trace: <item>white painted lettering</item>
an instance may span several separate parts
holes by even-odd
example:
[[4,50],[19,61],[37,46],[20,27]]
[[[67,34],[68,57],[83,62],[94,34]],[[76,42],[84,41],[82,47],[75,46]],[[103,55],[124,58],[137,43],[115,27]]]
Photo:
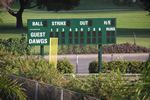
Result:
[[52,21],[51,25],[54,26],[66,26],[66,21]]
[[108,21],[104,21],[104,25],[111,25],[111,20],[106,20]]
[[115,31],[115,27],[108,27],[107,26],[106,31]]
[[80,21],[80,25],[83,26],[88,25],[88,21]]
[[47,39],[29,39],[29,44],[47,44],[48,43]]
[[46,33],[44,32],[31,32],[30,36],[33,37],[45,37],[46,35]]
[[41,22],[32,22],[32,26],[43,26],[43,23]]

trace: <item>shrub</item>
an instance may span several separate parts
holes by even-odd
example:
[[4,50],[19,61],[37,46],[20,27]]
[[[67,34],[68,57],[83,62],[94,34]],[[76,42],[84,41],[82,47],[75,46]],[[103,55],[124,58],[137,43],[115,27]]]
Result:
[[1,48],[0,51],[0,70],[4,68],[5,70],[3,71],[7,71],[6,67],[7,68],[8,67],[12,67],[10,68],[15,67],[15,64],[14,59],[18,58],[17,57],[16,55],[13,55],[7,51]]
[[139,46],[135,44],[123,43],[124,44],[119,44],[107,45],[103,46],[103,53],[149,53],[150,51],[150,49],[148,48],[144,48],[146,47]]
[[66,59],[62,60],[58,60],[57,64],[57,68],[59,72],[64,73],[73,73],[73,68],[74,68],[72,64]]
[[[118,70],[122,72],[123,73],[141,73],[144,67],[145,63],[144,62],[136,61],[113,61],[109,62],[103,62],[102,71],[103,72],[109,72],[113,70],[114,71],[118,71]],[[90,63],[89,66],[89,73],[98,73],[98,62],[96,61],[94,61]]]
[[145,64],[145,66],[142,73],[142,80],[141,84],[142,84],[139,89],[139,90],[140,94],[139,92],[141,98],[143,98],[140,100],[150,100],[150,61],[147,61]]
[[86,93],[90,92],[90,85],[87,79],[79,79],[75,77],[72,77],[68,79],[68,81],[64,87],[65,88],[69,89],[70,90],[76,91],[82,93]]
[[23,85],[17,83],[17,81],[11,80],[6,74],[4,75],[0,74],[0,100],[14,100],[12,99],[17,100],[26,100],[26,94],[24,93],[24,89],[20,87]]
[[12,65],[14,58],[15,60],[16,56],[12,56],[10,53],[5,51],[5,50],[0,49],[0,100],[14,100],[12,99],[19,100],[26,100],[26,96],[24,92],[24,90],[25,89],[21,88],[22,84],[17,83],[17,81],[10,79],[11,72],[7,70],[9,69],[7,68],[12,68],[13,64]]
[[17,39],[10,38],[6,40],[4,39],[0,39],[0,48],[2,48],[9,52],[11,52],[13,54],[20,54],[21,55],[26,54],[30,54],[30,48],[27,44],[27,41],[25,37],[21,37],[23,38]]
[[[110,73],[96,75],[88,76],[88,78],[78,78],[74,77],[70,79],[68,79],[68,81],[66,85],[63,87],[65,88],[82,93],[85,93],[90,95],[93,96],[100,98],[102,100],[120,100],[133,99],[137,99],[138,97],[136,95],[136,89],[134,87],[131,87],[127,84],[129,84],[129,80],[128,82],[124,77],[123,78],[120,71],[114,72],[115,71],[110,71]],[[131,85],[133,86],[133,84]]]
[[128,62],[127,72],[130,73],[142,73],[143,67],[144,69],[145,62],[134,61],[130,62],[132,61]]
[[16,67],[12,68],[16,71],[13,71],[11,68],[11,71],[16,72],[14,73],[24,77],[40,81],[54,85],[59,86],[61,86],[63,81],[63,78],[62,73],[61,75],[53,65],[48,63],[45,59],[32,57],[31,56],[29,57],[19,58],[15,60]]
[[90,63],[89,66],[88,71],[89,69],[89,73],[98,73],[98,62],[96,61],[94,61]]
[[108,62],[108,66],[106,66],[107,70],[114,70],[115,71],[119,69],[121,72],[126,72],[126,69],[128,65],[128,62],[122,61],[110,61],[112,62]]
[[64,79],[63,78],[62,74],[60,74],[54,66],[48,63],[45,59],[32,57],[33,56],[26,56],[22,57],[15,55],[13,55],[7,52],[1,52],[0,50],[0,65],[3,65],[0,68],[0,73],[3,66],[3,68],[5,68],[6,73],[13,74],[21,76],[32,79],[37,80],[44,82],[49,83],[53,85],[61,86]]
[[136,91],[137,90],[132,87],[130,87],[128,86],[129,82],[124,78],[122,76],[120,71],[114,72],[115,71],[111,71],[111,72],[104,75],[102,74],[97,75],[99,76],[93,76],[89,79],[88,83],[89,82],[91,88],[90,91],[91,89],[91,94],[97,97],[98,97],[103,100],[127,100],[133,98],[131,99],[135,99],[138,98],[135,93]]
[[[148,53],[150,52],[150,48],[148,48],[136,45],[137,44],[124,43],[123,44],[119,44],[105,45],[103,47],[103,53]],[[59,47],[59,49],[58,53],[61,54],[92,54],[90,53],[94,54],[92,53],[97,54],[98,52],[98,50],[97,45],[88,45],[84,46],[80,45],[72,45],[70,46],[63,46]]]

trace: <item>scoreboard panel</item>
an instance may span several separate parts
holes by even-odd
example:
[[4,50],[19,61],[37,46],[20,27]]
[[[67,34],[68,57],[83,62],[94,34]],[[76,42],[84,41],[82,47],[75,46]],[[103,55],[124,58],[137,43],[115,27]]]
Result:
[[[79,44],[83,45],[90,44],[109,44],[116,43],[116,19],[114,18],[84,18],[80,19],[29,19],[28,22],[28,43],[31,45],[49,45],[49,38],[52,37],[58,37],[59,43],[60,45]],[[37,36],[30,35],[34,33]],[[36,39],[35,43],[30,42],[33,41]],[[40,42],[38,41],[43,41],[43,40],[48,42]],[[42,34],[42,33],[39,35],[40,32],[46,32]]]

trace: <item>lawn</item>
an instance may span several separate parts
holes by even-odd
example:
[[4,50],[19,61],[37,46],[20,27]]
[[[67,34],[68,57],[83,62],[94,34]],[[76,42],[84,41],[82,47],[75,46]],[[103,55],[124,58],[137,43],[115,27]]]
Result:
[[[117,28],[137,28],[146,29],[150,29],[150,15],[148,15],[148,12],[144,11],[107,11],[91,12],[60,12],[58,13],[54,12],[50,12],[44,11],[46,12],[40,11],[25,11],[23,15],[23,20],[25,27],[27,23],[27,19],[39,19],[43,18],[45,19],[62,18],[112,18],[117,18]],[[1,16],[3,17],[3,23],[0,24],[1,29],[2,28],[5,28],[5,26],[15,26],[15,23],[16,21],[14,17],[9,15],[8,13],[4,12],[3,12]]]
[[79,6],[74,9],[81,10],[91,10],[106,9],[140,9],[140,7],[135,4],[131,4],[130,7],[127,3],[127,5],[118,6],[120,5],[115,5],[113,2],[113,0],[80,0],[80,2]]
[[[140,46],[144,46],[145,47],[150,48],[150,42],[149,44],[150,40],[150,37],[136,37],[135,39],[135,43]],[[129,42],[127,43],[132,43],[133,45],[134,41],[134,37],[117,37],[117,44],[124,43]]]
[[[54,12],[40,11],[36,11],[26,10],[23,15],[23,20],[25,28],[26,29],[20,30],[15,29],[15,22],[16,22],[15,18],[11,16],[7,13],[6,12],[2,12],[3,23],[0,23],[0,38],[7,38],[11,37],[16,38],[21,37],[21,34],[18,33],[27,33],[27,19],[38,19],[45,18],[43,19],[64,18],[108,18],[110,17],[117,18],[117,28],[130,29],[138,30],[141,29],[143,31],[140,36],[141,37],[137,36],[136,41],[137,44],[143,46],[150,48],[150,43],[149,45],[150,39],[150,15],[148,15],[148,12],[144,11],[106,11],[88,12],[57,12],[59,13]],[[134,34],[127,31],[127,34],[125,31],[123,34],[124,36],[119,36],[123,33],[120,33],[122,32],[117,33],[117,43],[122,43],[126,42],[133,43],[134,39],[132,34]],[[148,29],[148,31],[144,32],[145,29]],[[129,35],[130,34],[132,35]]]

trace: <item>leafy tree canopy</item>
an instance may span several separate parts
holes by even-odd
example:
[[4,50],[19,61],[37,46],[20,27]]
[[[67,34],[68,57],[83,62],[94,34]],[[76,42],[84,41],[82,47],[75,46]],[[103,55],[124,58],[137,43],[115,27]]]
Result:
[[150,12],[150,0],[141,0],[143,1],[144,9]]
[[[36,7],[40,8],[38,9],[46,8],[49,12],[50,10],[52,11],[67,10],[73,9],[75,7],[79,5],[80,0],[0,0],[0,6],[3,6],[12,16],[16,17],[16,28],[23,28],[22,13],[23,15],[24,9],[30,9]],[[20,7],[18,10],[19,11],[15,11],[11,8],[12,4],[16,3],[14,2],[18,2]]]

